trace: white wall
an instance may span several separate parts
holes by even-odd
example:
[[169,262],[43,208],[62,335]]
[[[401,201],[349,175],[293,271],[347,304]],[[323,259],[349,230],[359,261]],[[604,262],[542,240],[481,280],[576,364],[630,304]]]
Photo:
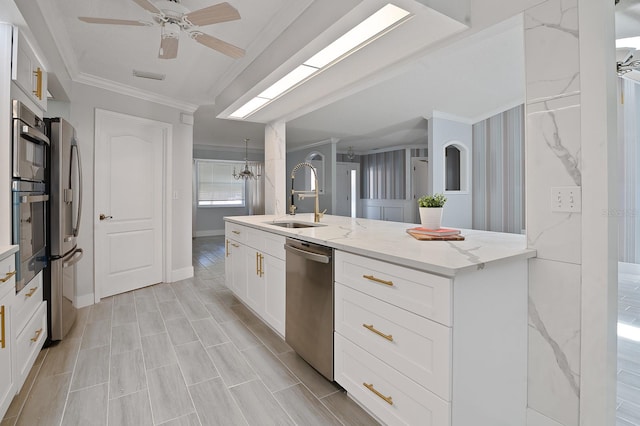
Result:
[[11,154],[12,150],[11,143],[11,104],[10,100],[11,50],[11,38],[12,26],[5,24],[0,24],[0,77],[0,121],[0,246],[11,244],[12,240],[11,229],[11,214],[12,205],[11,192],[11,181],[12,171]]
[[[433,116],[429,121],[429,133],[428,148],[430,164],[429,171],[430,175],[429,186],[430,193],[445,193],[447,200],[443,212],[442,226],[465,228],[472,228],[472,197],[471,190],[472,164],[471,159],[472,149],[472,125],[470,124],[443,118],[438,112],[434,111]],[[445,191],[444,147],[453,142],[466,150],[466,161],[462,160],[464,154],[461,151],[461,169],[466,165],[466,170],[461,171],[461,191]],[[462,176],[467,177],[464,183]]]
[[173,126],[173,152],[169,153],[171,159],[173,178],[172,193],[177,194],[177,198],[169,200],[172,220],[171,253],[171,266],[173,278],[180,279],[193,274],[191,237],[192,163],[192,148],[193,138],[192,126],[180,124],[180,110],[78,83],[73,83],[69,121],[76,129],[81,151],[85,193],[78,245],[84,249],[85,257],[78,265],[77,290],[78,303],[82,305],[92,303],[94,299],[94,193],[94,161],[101,161],[94,158],[95,136],[95,109],[98,108],[169,123]]

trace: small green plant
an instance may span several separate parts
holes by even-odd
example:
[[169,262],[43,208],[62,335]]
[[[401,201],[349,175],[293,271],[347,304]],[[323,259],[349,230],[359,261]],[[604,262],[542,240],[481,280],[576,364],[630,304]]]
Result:
[[443,207],[447,199],[443,194],[437,193],[436,194],[423,196],[418,199],[418,203],[419,207]]

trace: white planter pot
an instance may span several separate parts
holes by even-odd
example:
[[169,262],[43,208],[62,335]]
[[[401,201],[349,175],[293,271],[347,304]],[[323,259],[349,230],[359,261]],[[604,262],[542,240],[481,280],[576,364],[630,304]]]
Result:
[[419,207],[420,218],[422,227],[430,229],[437,229],[441,227],[443,207]]

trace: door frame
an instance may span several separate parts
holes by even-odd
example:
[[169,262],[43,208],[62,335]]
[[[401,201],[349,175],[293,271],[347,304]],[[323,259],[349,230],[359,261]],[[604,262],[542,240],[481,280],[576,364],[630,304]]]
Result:
[[[155,125],[163,129],[162,170],[164,178],[162,184],[162,246],[162,282],[169,282],[171,277],[172,253],[172,212],[170,200],[172,199],[171,193],[172,185],[172,167],[171,156],[173,143],[172,136],[173,125],[169,123],[103,109],[95,108],[95,119],[94,139],[95,143],[94,156],[94,187],[95,189],[96,171],[95,165],[99,158],[99,138],[102,131],[102,120],[108,117],[113,117],[149,125]],[[99,303],[101,299],[100,290],[97,284],[97,274],[96,237],[96,219],[99,214],[96,199],[96,194],[93,190],[93,244],[94,302]]]

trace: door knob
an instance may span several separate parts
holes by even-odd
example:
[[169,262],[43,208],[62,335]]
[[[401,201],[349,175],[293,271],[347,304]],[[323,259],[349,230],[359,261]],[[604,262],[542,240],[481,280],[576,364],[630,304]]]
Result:
[[105,214],[100,214],[99,216],[99,220],[101,220],[101,221],[106,219],[110,219],[114,217],[110,216],[103,215]]

